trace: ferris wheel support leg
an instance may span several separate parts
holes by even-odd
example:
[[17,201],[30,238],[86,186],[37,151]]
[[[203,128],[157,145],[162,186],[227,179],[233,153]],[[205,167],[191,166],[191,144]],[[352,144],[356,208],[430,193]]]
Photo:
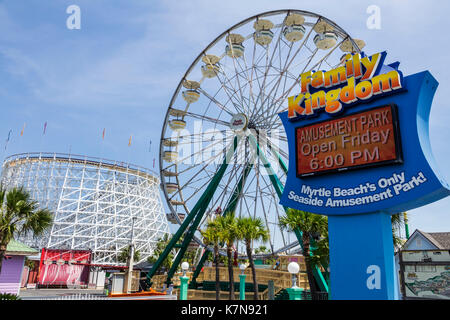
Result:
[[[280,199],[283,192],[284,187],[273,170],[270,163],[260,148],[255,137],[250,132],[249,136],[249,140],[251,143],[257,154],[260,158],[263,164],[266,169],[270,179]],[[313,268],[313,273],[321,291],[328,292],[329,290],[328,285],[320,269],[316,264]],[[302,231],[299,229],[294,230],[299,243],[303,249],[302,235]],[[288,209],[284,207],[285,211]],[[315,244],[312,245],[315,247]],[[281,160],[281,158],[278,159]]]
[[246,180],[250,172],[253,167],[253,163],[248,163],[250,164],[247,164],[241,177],[237,185],[232,194],[232,196],[228,202],[227,206],[224,212],[223,216],[235,211],[236,208],[243,188]]
[[[277,151],[273,148],[271,143],[270,140],[267,140],[268,146],[270,150],[274,153],[277,158],[280,165],[283,171],[287,174],[288,170],[286,165]],[[322,272],[318,272],[316,269],[319,267],[315,266],[314,271],[316,277],[316,275],[320,278],[320,282],[318,283],[324,283],[324,284],[328,283],[323,276]],[[316,240],[312,239],[311,239],[311,246],[310,248],[312,255],[317,248]],[[302,231],[298,229],[294,232],[299,240],[299,243],[301,244],[301,248],[303,245],[300,239],[302,239]],[[328,293],[328,288],[326,288],[321,285],[318,286],[322,289],[320,290],[327,291]],[[327,270],[328,266],[328,264],[326,265],[322,265],[325,270]]]
[[[151,279],[162,264],[188,227],[191,222],[195,218],[199,223],[218,185],[224,174],[230,160],[234,154],[241,138],[241,136],[236,136],[231,147],[227,152],[224,160],[216,175],[214,177],[201,197],[192,210],[182,223],[180,227],[171,239],[169,243],[152,268],[147,275],[147,283],[151,284]],[[187,248],[187,245],[183,246],[186,242],[184,241],[177,255],[177,258],[172,265],[166,281],[169,284],[172,277],[181,259],[182,259]],[[195,225],[194,232],[195,233],[196,226]],[[186,240],[187,236],[186,236],[184,240]],[[186,243],[189,244],[190,241]]]
[[280,165],[285,174],[287,174],[288,173],[288,169],[286,164],[285,164],[283,160],[279,154],[273,147],[269,139],[268,141],[267,139],[267,143],[270,150],[274,153],[277,158]]
[[[252,162],[246,165],[246,166],[238,183],[233,191],[232,195],[227,204],[226,208],[223,212],[223,216],[226,216],[227,214],[235,211],[241,192],[244,186],[245,181],[247,178],[253,166]],[[209,250],[205,250],[201,259],[197,265],[194,273],[192,277],[191,283],[196,283],[196,279],[204,265],[204,261],[205,262],[210,252]]]
[[205,250],[199,262],[196,267],[195,271],[192,276],[191,281],[191,285],[194,287],[196,287],[196,280],[200,273],[202,268],[203,268],[205,262],[209,256],[211,252],[206,247]]
[[[268,146],[271,151],[275,154],[283,171],[287,174],[288,170],[286,165],[277,151],[273,148],[271,143],[270,140],[267,140]],[[320,279],[321,284],[322,283],[328,283],[323,276],[321,272],[317,272],[316,268],[318,267],[316,265],[314,271]],[[316,240],[312,239],[311,239],[311,246],[310,248],[312,255],[317,248]],[[298,229],[295,232],[298,239],[302,239],[302,231]],[[321,290],[325,291],[329,292],[327,291],[329,290],[324,287],[320,286]],[[328,266],[328,264],[324,265],[322,265],[325,270],[327,270]],[[303,247],[303,244],[299,241],[301,243],[301,247]]]
[[256,139],[251,132],[248,137],[250,142],[254,149],[257,155],[261,160],[264,166],[275,189],[279,198],[281,198],[283,191],[284,188],[281,182],[275,172],[274,172],[270,163],[264,154],[261,150],[258,143]]
[[[212,196],[207,198],[207,202],[201,206],[198,213],[197,213],[194,221],[188,230],[185,235],[179,251],[168,273],[166,281],[167,284],[171,284],[171,280],[177,269],[187,250],[189,245],[192,240],[197,228],[201,221],[209,203]],[[214,193],[215,189],[211,191]],[[216,186],[217,188],[218,181]]]

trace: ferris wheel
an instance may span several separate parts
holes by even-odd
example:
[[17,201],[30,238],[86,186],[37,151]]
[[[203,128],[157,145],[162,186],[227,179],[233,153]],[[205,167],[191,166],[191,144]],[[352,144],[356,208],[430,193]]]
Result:
[[270,254],[282,252],[294,247],[298,243],[295,235],[281,230],[278,221],[285,209],[278,203],[286,180],[288,157],[287,139],[278,113],[287,110],[287,98],[299,92],[299,77],[305,71],[332,69],[340,64],[344,54],[359,52],[365,46],[364,41],[353,39],[333,21],[314,13],[297,10],[278,10],[260,14],[241,21],[222,33],[203,50],[189,67],[179,83],[170,101],[162,129],[160,148],[160,171],[163,192],[170,210],[169,221],[184,227],[193,226],[191,234],[193,240],[203,246],[199,230],[204,229],[209,218],[232,212],[237,216],[260,217],[270,232],[270,240],[266,246]]

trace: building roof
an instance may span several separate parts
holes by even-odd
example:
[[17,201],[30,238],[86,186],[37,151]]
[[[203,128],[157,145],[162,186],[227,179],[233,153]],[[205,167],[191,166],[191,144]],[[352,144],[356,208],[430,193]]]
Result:
[[434,244],[437,248],[445,250],[446,249],[450,249],[450,232],[443,232],[427,233],[419,230],[428,240]]
[[135,264],[133,268],[136,269],[145,270],[149,270],[153,267],[154,263],[150,263],[147,261],[143,261],[137,264]]
[[7,246],[6,253],[8,255],[25,255],[30,256],[39,253],[39,251],[31,248],[28,246],[20,242],[13,240],[11,240]]
[[404,243],[402,247],[403,249],[408,248],[411,242],[416,236],[416,235],[420,236],[424,238],[433,246],[437,249],[442,250],[450,250],[450,232],[426,232],[416,229],[406,242]]

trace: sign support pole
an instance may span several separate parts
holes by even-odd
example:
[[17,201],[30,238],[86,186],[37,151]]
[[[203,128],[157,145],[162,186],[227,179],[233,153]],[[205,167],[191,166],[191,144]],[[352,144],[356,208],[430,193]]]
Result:
[[391,218],[389,214],[381,212],[361,215],[329,216],[328,222],[330,245],[330,284],[333,289],[331,292],[333,300],[399,300],[398,287],[397,288],[398,279],[395,271],[394,250],[392,233]]

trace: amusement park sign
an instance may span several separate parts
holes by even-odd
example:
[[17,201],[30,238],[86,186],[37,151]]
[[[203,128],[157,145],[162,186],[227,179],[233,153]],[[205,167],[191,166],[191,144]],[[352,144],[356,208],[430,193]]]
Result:
[[384,65],[386,51],[367,57],[357,54],[345,56],[340,66],[329,71],[306,72],[300,75],[300,94],[288,98],[288,111],[280,114],[288,139],[290,159],[288,177],[281,204],[306,211],[328,215],[340,215],[357,214],[381,211],[395,213],[415,208],[440,199],[449,194],[449,187],[438,174],[431,151],[428,135],[428,121],[432,98],[438,84],[429,72],[423,72],[403,78],[402,74],[398,69],[399,63]]
[[[342,103],[347,105],[368,100],[375,96],[381,96],[394,90],[398,90],[402,88],[401,73],[394,69],[382,74],[378,74],[386,56],[386,52],[381,52],[371,56],[362,58],[359,53],[354,55],[348,54],[344,57],[340,67],[327,71],[311,71],[301,74],[300,79],[300,86],[301,90],[300,94],[288,98],[288,117],[291,121],[303,117],[307,117],[314,116],[323,109],[330,114],[337,114],[344,110]],[[332,88],[347,83],[347,85],[341,88],[331,89]],[[317,90],[324,87],[328,91],[322,90]]]
[[431,105],[438,83],[428,71],[404,77],[397,62],[385,66],[386,51],[368,56],[359,53],[346,55],[337,68],[327,71],[310,71],[299,75],[300,93],[288,98],[288,110],[279,114],[285,128],[289,147],[289,167],[286,184],[280,202],[283,206],[328,216],[330,255],[330,282],[332,299],[398,299],[397,280],[394,266],[391,215],[431,203],[449,195],[450,187],[440,176],[432,154],[428,132],[428,123]]

